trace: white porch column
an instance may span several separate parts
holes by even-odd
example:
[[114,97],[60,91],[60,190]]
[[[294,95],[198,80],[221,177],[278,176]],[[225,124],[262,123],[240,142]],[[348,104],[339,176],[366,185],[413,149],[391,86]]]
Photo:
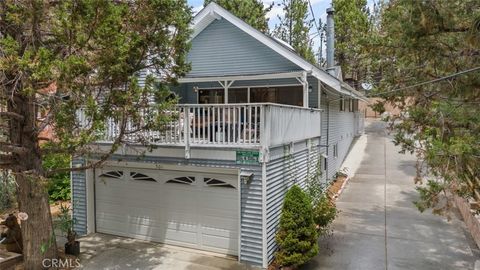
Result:
[[236,81],[234,80],[230,80],[232,81],[225,80],[222,84],[222,81],[218,81],[218,82],[224,89],[224,104],[227,104],[228,102],[228,90],[231,85]]
[[303,76],[295,78],[302,84],[303,90],[303,107],[308,108],[309,106],[309,89],[307,77],[307,72],[302,72],[302,75]]

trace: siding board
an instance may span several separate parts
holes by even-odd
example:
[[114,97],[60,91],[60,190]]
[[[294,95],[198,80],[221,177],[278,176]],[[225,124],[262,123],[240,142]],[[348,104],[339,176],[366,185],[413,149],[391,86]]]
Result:
[[296,65],[265,45],[224,19],[220,19],[213,22],[191,41],[192,45],[187,57],[187,61],[191,62],[192,68],[186,77],[211,76],[237,75],[260,74],[278,72],[284,72],[302,70]]
[[284,198],[287,191],[294,183],[305,189],[306,184],[306,180],[310,173],[314,172],[310,169],[319,161],[321,149],[318,144],[320,140],[312,140],[314,144],[309,150],[306,141],[299,142],[294,145],[294,153],[290,156],[288,148],[282,148],[272,149],[273,157],[267,165],[267,240],[267,255],[269,264],[273,260],[277,247],[275,237],[278,227]]

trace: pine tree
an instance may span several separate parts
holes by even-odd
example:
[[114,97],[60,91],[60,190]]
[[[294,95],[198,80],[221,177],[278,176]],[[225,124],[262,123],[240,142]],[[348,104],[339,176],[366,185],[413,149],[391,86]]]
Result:
[[205,0],[204,5],[205,6],[212,2],[214,2],[218,4],[253,27],[264,33],[268,33],[269,31],[267,13],[271,10],[273,6],[273,1],[271,5],[265,7],[261,0]]
[[[480,62],[480,2],[473,0],[451,1],[429,1],[398,0],[386,2],[382,11],[378,34],[371,37],[369,52],[374,64],[382,70],[382,77],[378,80],[374,95],[384,98],[386,102],[404,111],[390,120],[398,122],[393,127],[395,131],[394,142],[402,147],[402,152],[416,153],[419,161],[416,182],[425,184],[418,187],[420,199],[415,203],[421,212],[431,207],[437,213],[447,213],[450,203],[448,194],[455,194],[466,197],[477,197],[480,190],[480,101],[480,70],[472,71],[435,82],[420,84],[478,67]],[[377,104],[378,111],[382,109],[381,104]]]
[[[89,155],[92,150],[90,143],[95,141],[104,133],[107,119],[113,119],[119,123],[119,133],[109,151],[96,162],[80,168],[64,168],[57,171],[81,170],[93,165],[97,166],[129,138],[139,138],[138,143],[146,143],[141,137],[132,135],[146,129],[159,130],[164,118],[163,112],[171,105],[165,98],[169,93],[167,88],[161,85],[172,83],[190,69],[186,59],[190,32],[191,12],[186,2],[177,0],[151,1],[144,0],[132,1],[55,1],[39,0],[27,1],[5,0],[0,3],[0,169],[9,171],[15,176],[19,211],[28,213],[28,219],[22,221],[22,233],[24,241],[24,269],[41,269],[43,258],[55,258],[57,252],[50,213],[46,177],[56,172],[42,169],[43,158],[50,153],[69,155]],[[137,79],[138,72],[148,69],[164,79],[155,88],[152,77],[148,78],[145,86],[140,86]],[[42,132],[49,127],[54,127],[55,138],[42,137]],[[89,124],[83,125],[77,114],[82,109]],[[150,106],[151,96],[156,97],[157,104]],[[127,128],[127,122],[132,123],[132,128]],[[148,109],[148,114],[141,114]]]
[[367,54],[365,54],[363,49],[364,39],[367,38],[369,27],[369,14],[366,0],[333,0],[333,5],[335,12],[334,20],[335,22],[335,56],[337,63],[341,66],[343,78],[353,79],[355,81],[361,81],[367,76],[366,63]]
[[282,210],[279,227],[276,237],[278,248],[276,255],[276,261],[279,265],[296,267],[305,263],[318,254],[318,236],[313,217],[312,203],[308,196],[304,193],[300,187],[295,185],[290,188],[286,194]]
[[283,40],[292,46],[297,53],[312,63],[316,64],[317,62],[312,47],[312,41],[309,34],[310,30],[313,26],[313,21],[308,18],[308,0],[283,0],[280,5],[283,7],[284,12],[284,16],[278,16],[280,23],[275,27],[274,36]]

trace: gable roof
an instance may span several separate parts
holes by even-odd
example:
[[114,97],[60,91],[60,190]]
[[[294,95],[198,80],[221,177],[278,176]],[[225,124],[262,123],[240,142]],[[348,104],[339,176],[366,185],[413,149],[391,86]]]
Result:
[[342,94],[351,96],[354,95],[351,91],[347,91],[342,85],[342,81],[338,79],[324,70],[312,64],[295,52],[295,51],[281,43],[272,37],[261,32],[234,15],[217,4],[213,2],[211,2],[196,15],[193,20],[193,31],[191,39],[193,39],[215,20],[224,19],[276,52],[312,75],[334,90]]

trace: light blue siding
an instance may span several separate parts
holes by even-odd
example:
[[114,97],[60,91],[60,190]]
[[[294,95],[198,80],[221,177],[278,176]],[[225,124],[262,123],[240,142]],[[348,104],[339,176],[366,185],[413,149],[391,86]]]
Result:
[[309,85],[309,89],[312,91],[309,90],[309,107],[312,108],[318,108],[318,79],[312,76],[309,76],[307,80]]
[[[340,111],[340,102],[337,95],[322,95],[322,109],[325,110],[322,116],[322,145],[329,145],[328,150],[328,161],[327,159],[328,166],[327,179],[330,180],[334,177],[335,173],[342,169],[341,166],[349,150],[351,144],[355,136],[354,131],[354,112],[348,112],[348,105],[346,102],[346,111]],[[334,145],[338,144],[338,157],[334,157]],[[327,108],[327,99],[332,100]],[[327,130],[328,132],[328,144],[327,141]]]
[[[254,174],[254,179],[249,185],[241,184],[241,225],[240,238],[241,243],[240,252],[240,261],[255,265],[262,265],[263,260],[262,213],[262,166],[258,165],[241,166],[241,171],[243,171]],[[184,165],[204,167],[231,168],[239,168],[234,161],[208,160],[202,159],[190,159],[190,160],[175,158],[150,157],[113,155],[110,160],[139,162],[168,164],[175,165]],[[76,229],[84,235],[86,232],[86,221],[87,217],[86,210],[86,206],[85,185],[86,181],[84,172],[74,175],[73,180],[75,189],[73,193],[74,207],[74,215],[75,219],[83,221],[76,225]]]
[[306,179],[312,177],[316,174],[319,162],[320,154],[322,150],[319,146],[319,141],[317,138],[309,149],[307,141],[303,141],[295,144],[293,154],[289,155],[289,147],[283,147],[271,150],[272,156],[270,161],[267,165],[267,207],[266,211],[267,215],[267,257],[269,263],[273,260],[277,247],[275,237],[278,227],[285,194],[290,187],[295,184],[303,188],[306,188]]
[[192,45],[187,58],[191,63],[192,69],[186,77],[211,76],[235,75],[248,74],[259,74],[277,72],[283,72],[301,70],[301,68],[233,25],[224,19],[220,19],[213,22],[192,40]]
[[[86,194],[86,178],[85,171],[74,171],[71,173],[72,191],[72,204],[74,224],[74,229],[78,235],[85,235],[87,232],[87,217]],[[84,159],[80,158],[75,158],[72,162],[72,167],[80,166],[84,166]]]

